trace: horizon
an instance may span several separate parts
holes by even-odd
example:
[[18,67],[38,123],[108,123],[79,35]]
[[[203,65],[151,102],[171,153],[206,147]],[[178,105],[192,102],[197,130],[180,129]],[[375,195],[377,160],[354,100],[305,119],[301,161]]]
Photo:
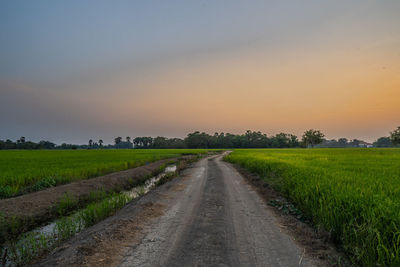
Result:
[[[78,142],[71,142],[59,141],[39,139],[34,140],[29,138],[30,137],[22,136],[14,139],[6,138],[0,139],[0,141],[4,141],[9,140],[15,142],[21,138],[21,137],[25,137],[26,142],[31,141],[37,143],[41,141],[47,141],[57,144],[55,145],[60,145],[64,143],[68,144],[77,145],[87,145],[88,141],[91,140],[95,143],[98,143],[99,140],[102,140],[104,145],[114,145],[115,138],[121,137],[123,142],[125,142],[127,137],[129,137],[133,143],[133,139],[137,137],[149,137],[153,138],[160,137],[164,137],[168,139],[177,138],[184,140],[188,136],[188,132],[185,136],[171,136],[169,137],[161,135],[153,136],[145,135],[141,136],[121,135],[116,136],[111,140],[106,140],[102,138],[90,138],[87,140],[80,143]],[[349,138],[344,136],[337,138],[330,138],[325,135],[323,139],[327,141],[331,141],[334,140],[338,141],[338,139],[342,138],[346,138],[349,142],[355,140],[362,141],[373,144],[372,143],[376,142],[379,137],[376,140],[370,141],[357,138]],[[242,135],[246,132],[241,133],[219,132],[209,133],[211,132],[205,132],[206,134],[213,135],[216,133],[220,134],[224,133],[225,134]],[[281,132],[274,134],[268,134],[260,132],[267,135],[267,138],[271,138],[283,132]],[[302,134],[300,135],[294,135],[298,138],[298,142],[302,140]],[[202,133],[205,131],[194,131],[190,133],[198,132]],[[380,137],[385,137],[389,138],[390,134]],[[249,131],[255,132],[259,132],[251,130]],[[287,134],[293,134],[288,132]]]
[[103,139],[108,145],[118,136],[149,136],[182,137],[198,129],[208,133],[220,132],[240,134],[249,129],[265,133],[269,136],[282,132],[294,134],[300,138],[304,131],[311,128],[321,130],[328,139],[346,138],[363,140],[371,143],[384,136],[400,125],[400,8],[400,1],[313,1],[295,2],[255,1],[246,2],[225,0],[216,2],[194,1],[175,1],[117,2],[97,1],[95,5],[89,2],[73,1],[63,2],[41,1],[5,1],[0,4],[0,121],[0,140],[15,140],[23,136],[32,141],[48,140],[52,142],[82,144],[90,140]]

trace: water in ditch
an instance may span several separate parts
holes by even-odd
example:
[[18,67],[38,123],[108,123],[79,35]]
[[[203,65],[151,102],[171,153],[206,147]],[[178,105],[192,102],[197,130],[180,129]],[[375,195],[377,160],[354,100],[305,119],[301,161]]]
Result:
[[[140,186],[134,187],[131,189],[126,191],[122,191],[121,193],[126,194],[132,200],[139,197],[140,196],[149,192],[156,184],[162,177],[169,173],[172,173],[176,171],[177,167],[176,165],[167,165],[163,172],[146,180],[145,184]],[[54,229],[56,225],[56,222],[53,222],[36,230],[35,231],[39,234],[41,233],[46,234],[50,234],[54,232]],[[69,216],[78,216],[79,212],[80,211],[78,211],[73,214]]]
[[[4,256],[5,251],[16,254],[15,258],[20,258],[20,251],[24,251],[25,254],[27,250],[36,250],[32,247],[37,243],[41,243],[44,247],[47,245],[43,243],[50,243],[49,246],[57,242],[56,232],[57,220],[42,227],[36,229],[26,234],[27,238],[17,241],[16,246],[20,249],[18,249],[13,252],[9,252],[12,250],[8,247],[3,247],[3,248],[0,254],[0,266],[16,266],[17,264],[8,258],[7,255]],[[141,196],[147,193],[154,187],[155,187],[157,182],[166,175],[172,173],[176,172],[178,166],[174,165],[167,165],[163,172],[159,174],[148,179],[143,185],[135,187],[129,190],[121,192],[121,194],[125,194],[130,201]],[[80,211],[76,211],[76,212],[68,217],[77,222],[74,225],[74,229],[71,229],[72,232],[77,233],[85,228],[84,223],[80,218]],[[2,258],[7,260],[2,262]]]

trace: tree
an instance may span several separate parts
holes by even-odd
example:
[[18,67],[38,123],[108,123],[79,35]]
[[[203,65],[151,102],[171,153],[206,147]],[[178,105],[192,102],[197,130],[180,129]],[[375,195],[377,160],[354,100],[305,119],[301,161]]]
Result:
[[127,135],[126,140],[129,144],[131,139],[129,136],[128,137]]
[[319,130],[310,129],[303,133],[302,140],[307,146],[310,145],[311,145],[312,149],[315,145],[322,143],[324,139],[323,139],[325,135]]
[[287,134],[287,136],[288,136],[290,140],[289,141],[289,147],[294,148],[299,146],[299,141],[296,135],[291,134]]
[[169,148],[185,148],[186,146],[186,145],[183,139],[177,138],[171,138],[173,139],[168,139],[169,144]]
[[247,130],[245,134],[242,137],[242,142],[243,140],[242,146],[246,148],[263,148],[268,147],[269,139],[268,141],[267,135],[260,132],[261,131],[256,132],[256,131]]
[[289,139],[285,133],[280,133],[270,138],[271,140],[271,147],[282,148],[287,147],[290,140]]
[[212,137],[204,132],[194,131],[196,132],[190,133],[189,133],[185,139],[185,142],[188,148],[209,148],[209,145],[211,138]]
[[19,141],[21,142],[19,143],[25,143],[25,137],[21,136],[23,137],[20,137]]
[[5,148],[8,149],[15,149],[16,147],[16,143],[13,142],[9,139],[7,139],[5,143]]
[[399,145],[400,143],[400,126],[398,127],[397,128],[397,129],[390,133],[390,138],[391,142],[395,145]]
[[116,139],[115,137],[115,143],[117,146],[120,142],[121,144],[122,138],[121,137],[117,137]]
[[103,140],[101,138],[98,142],[100,147],[103,147]]
[[339,138],[338,141],[339,145],[343,147],[347,146],[348,142],[348,139],[346,138]]
[[373,143],[373,146],[376,147],[392,147],[393,145],[391,141],[390,137],[382,137],[378,138],[376,142]]
[[41,149],[54,149],[56,145],[56,144],[53,143],[48,141],[40,141],[38,145],[38,148]]
[[296,136],[292,134],[280,133],[270,138],[271,146],[271,147],[282,148],[296,147],[300,144],[299,143],[297,139],[297,136]]
[[357,139],[353,139],[350,143],[351,146],[354,147],[359,147],[359,146],[362,141]]
[[93,140],[91,138],[89,141],[89,148],[91,148],[93,144]]
[[159,137],[154,138],[153,141],[153,145],[152,143],[153,148],[168,148],[168,140],[167,138],[158,136]]

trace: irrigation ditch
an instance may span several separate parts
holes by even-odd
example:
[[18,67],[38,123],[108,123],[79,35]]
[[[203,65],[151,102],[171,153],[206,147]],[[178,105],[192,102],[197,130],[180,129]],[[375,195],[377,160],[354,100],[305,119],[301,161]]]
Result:
[[[0,209],[3,213],[0,219],[0,232],[1,236],[0,251],[0,266],[19,266],[31,263],[43,256],[79,232],[114,214],[129,202],[140,197],[156,187],[168,181],[173,178],[190,163],[194,162],[201,158],[201,155],[191,155],[172,159],[163,160],[136,168],[62,186],[43,190],[48,192],[35,192],[38,196],[23,195],[17,199],[8,199],[0,201]],[[28,214],[9,211],[17,211],[15,206],[7,209],[2,208],[19,201],[21,206],[28,201],[38,199],[39,205]],[[54,198],[42,199],[47,195],[52,194]],[[80,188],[76,191],[67,191],[74,188]],[[43,202],[47,202],[48,206],[43,206]],[[10,213],[4,214],[4,210]],[[82,187],[87,189],[82,191]],[[53,194],[57,194],[55,199]]]

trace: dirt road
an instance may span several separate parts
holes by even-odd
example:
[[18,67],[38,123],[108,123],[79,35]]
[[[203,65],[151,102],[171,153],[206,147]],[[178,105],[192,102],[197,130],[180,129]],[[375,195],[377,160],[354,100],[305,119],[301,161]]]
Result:
[[266,207],[264,202],[250,186],[245,182],[243,177],[231,166],[221,160],[223,156],[218,156],[200,161],[185,178],[185,189],[172,197],[163,215],[145,228],[146,235],[141,242],[130,249],[122,261],[121,266],[308,266],[307,260],[302,258],[302,249],[296,245],[290,237],[281,231],[273,216]]
[[82,232],[36,265],[42,266],[210,266],[321,266],[303,255],[305,250],[294,241],[280,225],[272,210],[231,164],[223,162],[221,154],[203,159],[181,173],[179,177],[153,190],[139,199],[128,204],[115,215]]

